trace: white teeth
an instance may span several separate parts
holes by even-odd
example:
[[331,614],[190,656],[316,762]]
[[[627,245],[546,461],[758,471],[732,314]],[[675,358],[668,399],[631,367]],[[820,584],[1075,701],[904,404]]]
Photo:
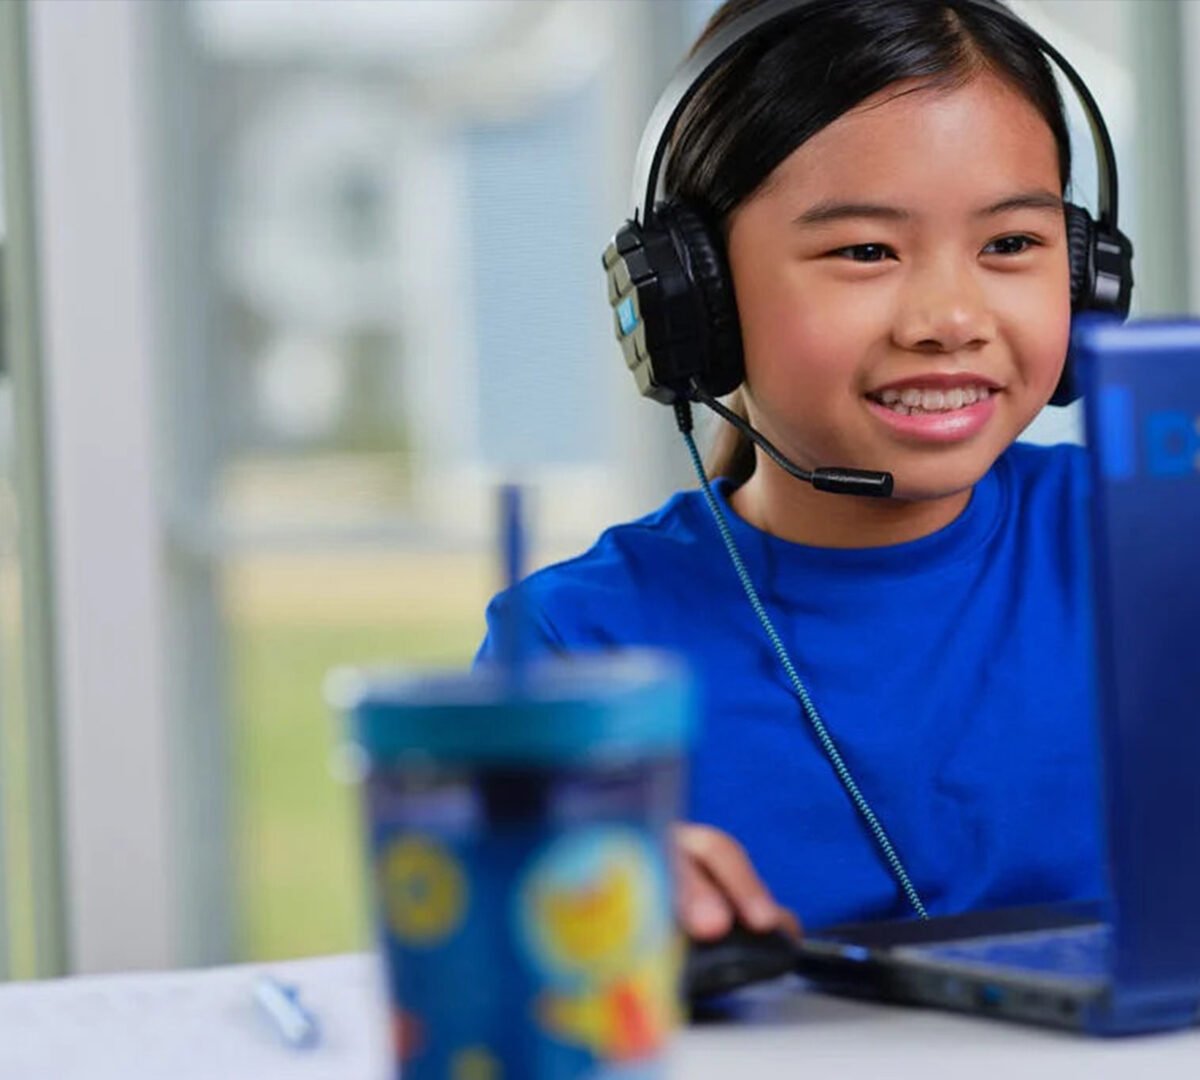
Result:
[[911,387],[901,390],[889,388],[874,396],[880,402],[903,416],[918,413],[949,411],[972,405],[989,397],[993,391],[988,387],[980,385],[954,388],[944,392],[936,389],[923,390]]

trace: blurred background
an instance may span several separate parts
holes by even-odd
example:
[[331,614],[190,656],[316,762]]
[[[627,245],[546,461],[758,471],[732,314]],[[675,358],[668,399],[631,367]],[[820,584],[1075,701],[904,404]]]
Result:
[[[0,296],[4,329],[0,374],[0,978],[294,956],[365,947],[368,923],[354,787],[321,687],[329,668],[348,662],[465,666],[481,640],[485,603],[499,583],[489,543],[494,483],[516,478],[534,492],[535,563],[583,550],[606,524],[646,512],[692,478],[668,412],[636,397],[612,339],[599,253],[628,210],[630,174],[639,134],[656,96],[716,0],[8,0],[0,5]],[[1200,178],[1200,80],[1182,59],[1200,52],[1200,4],[1189,0],[1027,0],[1013,5],[1076,64],[1098,97],[1115,137],[1122,178],[1121,222],[1137,244],[1138,314],[1194,311],[1200,298],[1200,216],[1189,213],[1188,184]],[[1078,415],[1049,409],[1027,435],[1036,441],[1079,437]],[[1076,200],[1092,204],[1095,170],[1079,117]]]

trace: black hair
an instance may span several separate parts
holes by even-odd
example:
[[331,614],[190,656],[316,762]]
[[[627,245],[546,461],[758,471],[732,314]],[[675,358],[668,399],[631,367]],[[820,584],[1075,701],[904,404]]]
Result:
[[[818,0],[733,48],[687,107],[674,134],[664,176],[666,192],[694,207],[720,229],[731,212],[761,188],[776,167],[802,143],[859,103],[898,80],[920,78],[927,86],[953,88],[986,71],[1000,77],[1030,101],[1049,126],[1057,145],[1060,177],[1064,195],[1070,178],[1070,140],[1061,99],[1050,65],[1034,41],[1011,24],[1011,18],[965,0]],[[724,427],[710,456],[710,472],[742,483],[754,469],[753,444]],[[727,0],[714,14],[693,46],[693,53],[729,22],[759,6],[764,0]],[[739,390],[730,404],[740,412],[746,411]]]

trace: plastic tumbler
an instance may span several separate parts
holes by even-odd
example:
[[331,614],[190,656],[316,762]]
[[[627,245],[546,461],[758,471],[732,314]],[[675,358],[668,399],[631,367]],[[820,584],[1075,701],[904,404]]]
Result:
[[679,947],[673,917],[667,828],[680,815],[683,752],[695,717],[692,685],[680,663],[660,653],[626,652],[532,662],[517,677],[503,666],[465,674],[355,678],[341,693],[354,738],[365,753],[365,810],[393,1023],[396,1075],[411,1080],[555,1080],[663,1077],[665,1046],[676,1016]]

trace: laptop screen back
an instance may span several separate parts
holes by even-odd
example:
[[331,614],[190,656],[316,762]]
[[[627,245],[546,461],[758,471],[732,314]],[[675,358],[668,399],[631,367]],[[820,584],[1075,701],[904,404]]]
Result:
[[1094,493],[1092,515],[1096,596],[1097,682],[1114,908],[1114,975],[1119,993],[1158,992],[1200,985],[1200,322],[1117,323],[1080,320],[1073,340],[1083,384]]

